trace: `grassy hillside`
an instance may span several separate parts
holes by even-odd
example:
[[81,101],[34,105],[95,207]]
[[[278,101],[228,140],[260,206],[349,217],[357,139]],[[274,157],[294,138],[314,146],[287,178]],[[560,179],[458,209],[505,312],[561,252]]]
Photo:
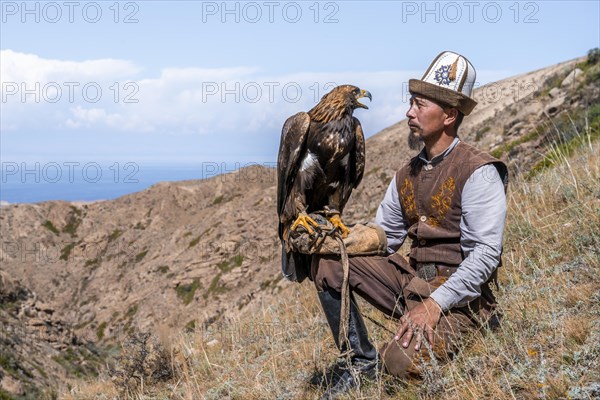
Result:
[[[500,270],[501,289],[497,295],[504,318],[499,330],[470,338],[459,356],[447,366],[432,364],[424,385],[399,382],[387,377],[366,387],[352,398],[435,398],[443,394],[444,398],[463,399],[559,398],[590,399],[600,396],[600,207],[600,183],[599,143],[591,139],[598,136],[598,115],[583,130],[549,152],[545,167],[513,178],[509,188],[509,209],[505,240],[504,266]],[[69,399],[129,398],[140,399],[213,399],[318,398],[320,379],[337,354],[311,282],[280,289],[273,302],[258,304],[235,316],[223,319],[205,329],[196,329],[168,341],[143,337],[125,344],[123,354],[111,375],[102,382],[77,386],[65,397]],[[375,343],[380,348],[390,337],[397,324],[363,302],[363,312],[383,327],[367,322]]]

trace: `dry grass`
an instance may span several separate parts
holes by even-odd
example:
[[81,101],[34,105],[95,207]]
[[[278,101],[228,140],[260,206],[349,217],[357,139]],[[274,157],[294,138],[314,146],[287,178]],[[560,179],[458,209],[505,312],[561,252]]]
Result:
[[[500,329],[469,339],[460,355],[447,365],[432,365],[422,385],[399,382],[386,378],[369,385],[351,399],[393,398],[502,399],[550,398],[592,399],[600,395],[600,188],[599,145],[591,142],[552,169],[543,172],[532,181],[515,177],[510,184],[508,221],[506,231],[504,265],[500,271],[501,288],[497,295],[504,318]],[[310,384],[311,379],[323,372],[336,358],[336,351],[313,287],[308,282],[302,285],[284,285],[273,303],[255,305],[253,309],[174,339],[171,361],[175,377],[166,383],[146,387],[127,397],[138,399],[295,399],[318,398],[321,389]],[[77,385],[65,399],[110,399],[118,396],[114,387],[107,378],[104,383]],[[391,337],[390,333],[368,321],[375,344],[380,347]],[[363,303],[362,308],[367,315],[393,330],[397,324]]]

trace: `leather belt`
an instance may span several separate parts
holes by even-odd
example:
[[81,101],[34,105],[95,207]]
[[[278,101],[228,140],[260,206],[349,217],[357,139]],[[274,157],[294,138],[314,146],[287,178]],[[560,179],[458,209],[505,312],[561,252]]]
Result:
[[433,263],[417,263],[414,267],[417,272],[417,276],[422,279],[428,281],[438,276],[446,278],[450,277],[457,269],[458,266],[454,266],[444,265]]

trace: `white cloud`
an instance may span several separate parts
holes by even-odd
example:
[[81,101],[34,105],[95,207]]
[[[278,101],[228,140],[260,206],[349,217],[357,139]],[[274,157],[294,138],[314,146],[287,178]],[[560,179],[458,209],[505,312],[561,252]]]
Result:
[[[371,110],[356,111],[368,136],[402,119],[407,107],[407,83],[409,78],[422,75],[420,71],[399,71],[300,73],[273,76],[261,74],[256,67],[212,68],[164,68],[158,77],[139,77],[142,68],[128,61],[110,59],[82,61],[47,60],[36,55],[3,50],[1,56],[3,113],[2,128],[10,128],[14,131],[25,130],[34,124],[55,129],[70,129],[78,132],[107,130],[124,132],[217,135],[223,133],[246,135],[279,132],[285,119],[296,112],[309,110],[336,84],[351,83],[373,93],[373,103],[364,100]],[[33,94],[23,95],[22,86],[31,91],[37,82],[39,87],[39,100]],[[78,82],[76,87],[69,86],[64,82]],[[486,75],[497,75],[493,70]],[[62,95],[57,102],[57,92]]]
[[89,81],[106,81],[132,76],[140,72],[140,68],[130,61],[110,59],[103,59],[80,61],[70,61],[42,58],[34,54],[22,53],[7,49],[0,51],[0,57],[3,61],[0,65],[0,73],[3,82],[26,82],[31,88],[35,82],[45,83],[88,80]]

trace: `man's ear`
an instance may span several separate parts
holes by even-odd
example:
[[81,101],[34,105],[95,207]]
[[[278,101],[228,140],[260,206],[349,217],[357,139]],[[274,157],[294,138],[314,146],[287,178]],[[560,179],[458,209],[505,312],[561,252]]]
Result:
[[458,116],[458,111],[456,108],[450,107],[444,109],[445,116],[444,120],[444,124],[445,126],[449,126],[453,124],[456,120]]

